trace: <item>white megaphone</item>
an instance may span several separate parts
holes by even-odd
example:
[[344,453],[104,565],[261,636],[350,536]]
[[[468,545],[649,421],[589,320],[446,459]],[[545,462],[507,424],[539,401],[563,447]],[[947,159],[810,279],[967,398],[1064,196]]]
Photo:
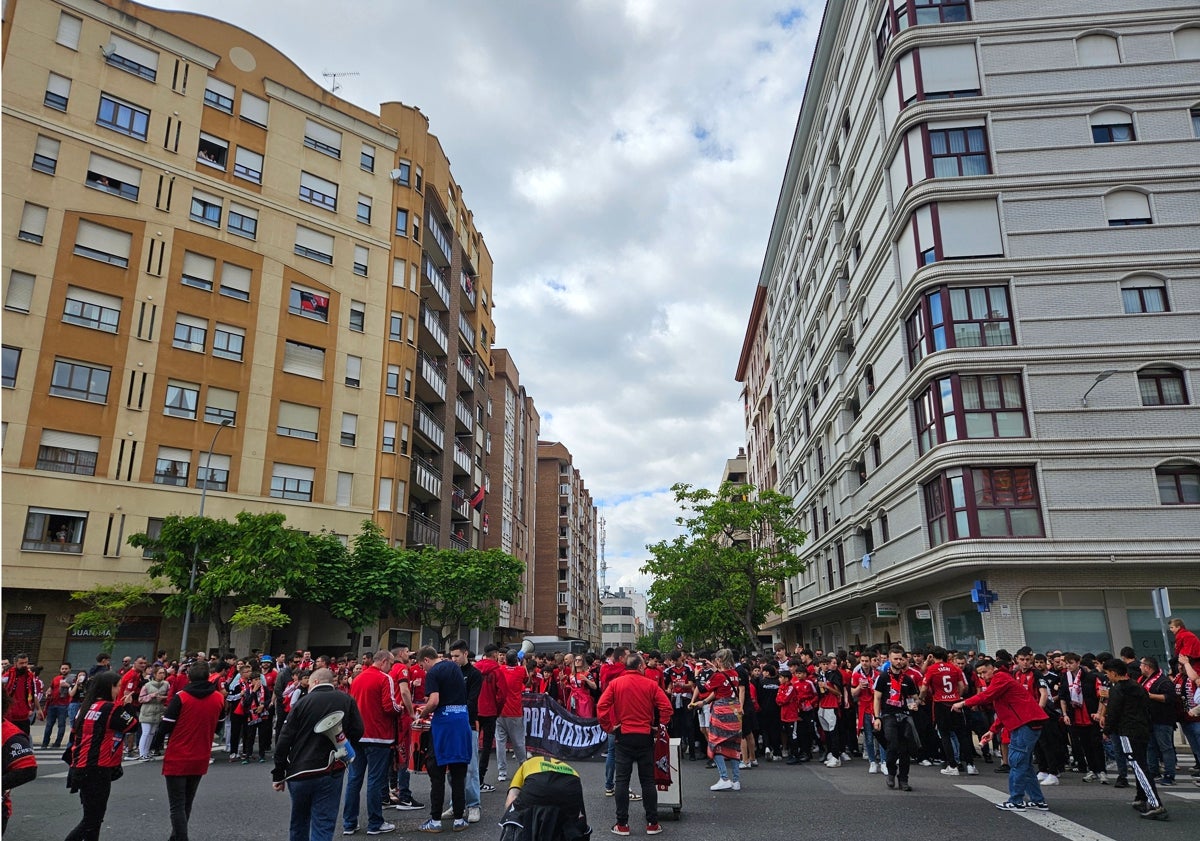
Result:
[[532,641],[526,638],[522,641],[520,650],[523,654],[527,655],[533,652],[535,645]]
[[347,765],[354,761],[355,752],[343,730],[342,723],[345,713],[341,711],[336,711],[326,716],[314,726],[314,733],[325,735],[334,744],[334,749],[331,753],[330,762],[331,766],[339,761]]

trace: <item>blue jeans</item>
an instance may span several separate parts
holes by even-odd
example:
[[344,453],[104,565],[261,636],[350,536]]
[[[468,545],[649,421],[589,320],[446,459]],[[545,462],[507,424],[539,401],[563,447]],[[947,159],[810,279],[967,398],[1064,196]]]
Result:
[[1161,769],[1163,781],[1174,782],[1176,775],[1177,756],[1174,744],[1174,724],[1152,724],[1152,735],[1149,745],[1147,759],[1147,772],[1152,776]]
[[468,764],[467,775],[465,783],[465,804],[466,808],[481,807],[480,791],[479,758],[479,732],[472,730],[472,751],[470,763]]
[[383,823],[382,807],[383,795],[391,752],[390,745],[363,741],[356,748],[357,753],[348,773],[342,817],[344,829],[357,828],[358,824],[361,792],[365,776],[368,824],[368,830],[378,829]]
[[727,760],[725,756],[718,753],[713,756],[721,780],[730,779],[734,782],[740,782],[740,769],[739,761],[735,759],[731,759]]
[[1009,776],[1009,800],[1014,803],[1022,803],[1027,799],[1032,802],[1044,802],[1044,796],[1037,779],[1033,764],[1034,749],[1041,735],[1041,729],[1034,730],[1030,725],[1022,725],[1011,732],[1008,756],[1010,769]]
[[1181,724],[1181,729],[1192,752],[1196,764],[1200,766],[1200,721],[1191,721],[1185,724]]
[[289,841],[333,841],[345,772],[339,771],[331,774],[291,781],[287,784],[292,806],[289,831]]
[[605,787],[606,791],[613,791],[615,786],[615,754],[616,738],[615,734],[609,733],[607,739],[607,747],[605,763]]
[[53,747],[60,747],[68,724],[68,705],[54,705],[46,708],[45,728],[41,748],[49,748],[51,732],[57,721],[58,731]]
[[886,762],[884,751],[881,745],[874,736],[873,723],[874,716],[869,713],[864,715],[863,738],[864,744],[864,748],[868,761],[883,764]]

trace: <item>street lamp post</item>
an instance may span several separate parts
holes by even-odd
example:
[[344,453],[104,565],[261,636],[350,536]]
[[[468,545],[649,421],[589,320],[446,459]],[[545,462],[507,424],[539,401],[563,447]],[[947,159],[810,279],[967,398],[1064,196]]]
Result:
[[[185,609],[181,646],[181,653],[180,662],[186,661],[187,653],[187,645],[192,613],[192,598],[194,594],[200,544],[200,539],[198,535],[194,547],[190,573],[187,603]],[[232,419],[225,418],[220,423],[213,436],[212,441],[208,450],[203,475],[201,479],[201,495],[198,516],[203,519],[208,486],[208,478],[210,470],[211,460],[217,439],[223,428],[233,425]]]

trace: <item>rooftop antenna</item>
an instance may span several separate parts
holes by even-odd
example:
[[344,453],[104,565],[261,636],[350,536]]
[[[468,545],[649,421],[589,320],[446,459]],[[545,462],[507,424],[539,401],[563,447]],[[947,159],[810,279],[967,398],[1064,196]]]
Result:
[[360,72],[326,72],[322,74],[326,79],[330,80],[331,86],[330,91],[335,93],[342,87],[338,82],[338,77],[358,76]]
[[608,591],[606,583],[607,566],[606,559],[606,520],[602,516],[599,521],[600,566],[600,586],[601,594],[606,594]]

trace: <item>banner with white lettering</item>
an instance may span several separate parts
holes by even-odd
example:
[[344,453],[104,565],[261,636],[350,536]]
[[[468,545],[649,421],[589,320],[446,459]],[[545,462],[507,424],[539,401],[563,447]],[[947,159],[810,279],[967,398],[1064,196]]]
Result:
[[524,693],[522,697],[526,729],[526,747],[530,752],[548,755],[563,759],[592,757],[606,743],[607,737],[599,725],[597,718],[586,718],[575,715],[549,696],[541,693]]

